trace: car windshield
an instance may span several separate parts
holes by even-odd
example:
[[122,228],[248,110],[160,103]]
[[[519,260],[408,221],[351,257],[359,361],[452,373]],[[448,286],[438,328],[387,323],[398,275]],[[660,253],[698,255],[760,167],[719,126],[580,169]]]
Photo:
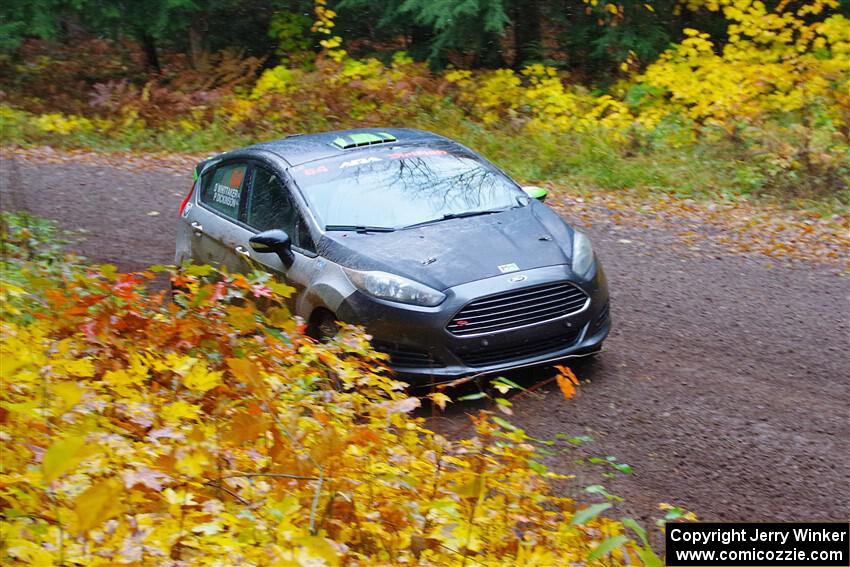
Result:
[[465,152],[431,148],[393,147],[307,163],[292,169],[293,177],[326,229],[375,230],[407,227],[455,217],[486,213],[521,206],[524,194],[514,182],[491,165]]

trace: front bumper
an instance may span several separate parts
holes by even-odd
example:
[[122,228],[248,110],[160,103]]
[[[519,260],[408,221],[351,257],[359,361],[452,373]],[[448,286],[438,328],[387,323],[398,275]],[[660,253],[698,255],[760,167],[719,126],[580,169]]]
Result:
[[[391,365],[401,375],[419,383],[476,374],[492,374],[519,367],[549,363],[570,355],[598,350],[610,329],[607,283],[599,263],[590,281],[578,280],[567,266],[553,266],[512,273],[467,283],[445,290],[446,300],[437,307],[420,307],[376,299],[357,291],[344,300],[337,313],[341,320],[363,326],[374,337],[373,346],[390,354]],[[458,336],[448,331],[447,326],[455,315],[470,302],[488,296],[566,280],[590,297],[586,307],[573,314],[505,331],[469,336]],[[517,276],[526,277],[520,284],[515,282]]]

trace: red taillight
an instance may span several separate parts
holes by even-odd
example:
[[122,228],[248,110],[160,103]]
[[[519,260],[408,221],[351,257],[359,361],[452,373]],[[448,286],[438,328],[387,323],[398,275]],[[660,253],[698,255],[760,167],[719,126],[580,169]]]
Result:
[[189,201],[192,196],[195,186],[194,182],[190,189],[190,190],[186,196],[181,202],[179,208],[179,215],[182,216],[187,205]]

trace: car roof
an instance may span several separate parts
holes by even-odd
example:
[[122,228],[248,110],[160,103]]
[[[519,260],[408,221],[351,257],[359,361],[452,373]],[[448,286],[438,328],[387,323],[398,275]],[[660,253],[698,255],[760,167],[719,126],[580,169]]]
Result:
[[379,128],[362,128],[307,134],[295,134],[276,140],[251,145],[245,150],[260,150],[274,153],[293,166],[320,159],[343,155],[371,147],[401,146],[410,144],[421,145],[429,142],[444,143],[455,143],[447,138],[427,131],[405,128]]

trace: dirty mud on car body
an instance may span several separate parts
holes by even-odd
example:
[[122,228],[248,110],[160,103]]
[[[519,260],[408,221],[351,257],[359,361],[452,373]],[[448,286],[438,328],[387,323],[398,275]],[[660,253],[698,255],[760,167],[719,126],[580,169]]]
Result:
[[[215,263],[237,272],[257,267],[270,271],[296,288],[293,311],[319,329],[317,321],[332,319],[363,326],[374,338],[374,346],[390,355],[390,364],[414,385],[439,382],[462,376],[489,374],[558,360],[566,356],[599,351],[610,329],[609,300],[604,271],[587,238],[482,157],[454,141],[427,132],[390,128],[377,133],[361,129],[290,137],[218,155],[197,165],[198,180],[181,206],[175,262]],[[542,199],[546,192],[534,187],[533,193]]]

